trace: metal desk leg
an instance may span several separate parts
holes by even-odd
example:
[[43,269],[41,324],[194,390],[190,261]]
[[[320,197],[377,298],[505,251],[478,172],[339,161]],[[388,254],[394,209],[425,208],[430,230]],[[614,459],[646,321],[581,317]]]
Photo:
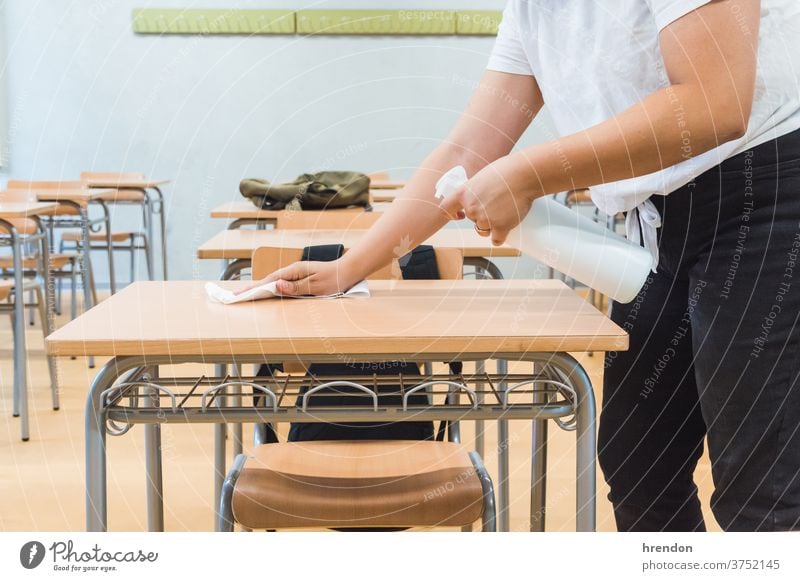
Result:
[[[485,428],[485,424],[484,420],[475,420],[475,450],[482,459],[484,457],[485,443],[485,436],[484,432]],[[475,366],[476,376],[485,373],[485,361],[476,361]],[[484,401],[484,395],[482,392],[485,386],[484,384],[477,384],[478,391],[477,395],[478,405],[482,405]]]
[[[530,532],[544,532],[546,527],[546,484],[548,420],[532,420],[532,449],[530,505]],[[533,402],[539,404],[547,403],[547,395],[542,392],[534,392]],[[538,365],[534,363],[534,374]]]
[[107,204],[101,200],[97,200],[98,205],[102,208],[104,218],[104,222],[109,272],[109,283],[111,295],[116,293],[116,278],[114,264],[114,245],[112,237],[111,226],[110,212]]
[[[217,513],[220,502],[226,471],[226,447],[227,427],[224,422],[214,423],[214,526],[216,526],[217,518]],[[218,377],[225,377],[226,373],[226,365],[216,365],[216,372]],[[223,395],[217,395],[217,406],[224,406]]]
[[[48,336],[55,327],[55,295],[54,280],[51,273],[50,264],[50,251],[47,230],[39,217],[32,217],[41,235],[40,242],[40,255],[42,262],[42,280],[44,304],[40,310],[43,314],[42,323],[44,335]],[[56,358],[46,354],[51,384],[52,408],[57,411],[60,407],[60,396]]]
[[88,392],[85,410],[85,451],[86,473],[86,532],[105,532],[107,528],[107,499],[106,410],[102,395],[124,372],[145,365],[144,357],[116,357],[109,360],[96,375]]
[[[160,216],[160,228],[162,263],[163,280],[168,280],[167,257],[167,248],[165,207],[163,194],[157,186],[153,188],[157,196],[158,208],[158,213]],[[151,239],[151,244],[155,244],[154,243]]]
[[[161,425],[156,423],[144,425],[145,437],[146,478],[148,528],[149,532],[164,532],[163,483],[161,445]],[[159,407],[159,394],[155,390],[147,397],[148,405],[152,407]],[[158,374],[158,368],[152,368],[151,373],[143,375],[143,381],[150,382],[157,382]],[[150,389],[145,386],[145,390]]]
[[584,369],[573,357],[565,353],[556,353],[546,362],[551,366],[557,368],[564,374],[575,391],[577,396],[576,425],[576,531],[594,531],[596,527],[596,404],[590,380]]
[[[237,422],[233,425],[231,429],[233,441],[233,457],[235,458],[243,452],[243,428],[242,424]],[[233,405],[237,407],[242,407],[242,386],[235,386],[232,401]],[[236,364],[231,366],[233,376],[239,378],[241,377],[240,371],[238,365]]]
[[15,228],[11,224],[6,222],[4,228],[11,234],[14,275],[14,306],[13,315],[14,337],[14,357],[13,414],[21,418],[21,441],[29,441],[29,422],[27,372],[27,357],[25,335],[25,299],[23,275],[22,242]]
[[[499,480],[497,489],[498,495],[498,531],[507,533],[510,529],[510,517],[509,513],[510,507],[509,462],[509,437],[508,420],[498,420],[497,425],[498,440],[497,444],[498,448],[498,476]],[[497,360],[497,374],[504,375],[508,374],[508,365],[506,360]],[[500,382],[497,389],[502,393],[507,387],[507,382]]]
[[153,224],[155,217],[156,211],[154,207],[155,202],[148,194],[147,190],[138,190],[143,193],[145,201],[147,217],[144,224],[148,241],[147,257],[151,265],[155,265],[154,258],[154,252],[155,244]]
[[[81,221],[82,246],[81,265],[81,275],[84,299],[83,311],[86,312],[93,306],[92,289],[92,282],[93,276],[90,257],[90,248],[91,250],[89,219],[87,207],[76,205],[78,209]],[[88,358],[88,364],[90,368],[94,368],[94,357],[90,356]]]

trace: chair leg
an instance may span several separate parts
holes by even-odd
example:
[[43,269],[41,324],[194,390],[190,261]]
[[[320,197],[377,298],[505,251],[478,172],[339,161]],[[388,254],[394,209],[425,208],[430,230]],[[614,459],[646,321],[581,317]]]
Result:
[[21,290],[15,293],[14,302],[14,312],[12,318],[14,333],[14,390],[13,415],[21,419],[21,441],[29,441],[28,379],[27,374],[27,357],[25,339],[24,291],[21,284],[15,287]]
[[135,282],[136,270],[136,234],[131,232],[129,239],[130,269],[130,282],[131,284]]
[[235,458],[232,468],[228,474],[223,484],[220,497],[220,502],[217,521],[216,532],[234,532],[234,518],[232,510],[232,498],[236,483],[247,459],[247,455],[241,454]]
[[17,360],[17,349],[20,348],[17,336],[16,319],[15,313],[13,310],[9,312],[12,331],[14,349],[13,358],[14,364],[15,366],[13,374],[14,376],[12,394],[13,392],[12,416],[16,418],[20,416],[20,397],[18,383],[18,373],[16,368]]
[[63,281],[60,275],[55,279],[56,287],[56,294],[54,306],[54,311],[56,315],[61,316],[62,312],[62,295],[63,287],[62,289]]
[[494,489],[493,483],[489,474],[485,467],[481,458],[475,451],[469,453],[470,458],[476,471],[477,476],[480,480],[483,494],[482,532],[496,532],[496,507]]
[[[47,358],[50,379],[52,402],[53,410],[58,411],[60,407],[58,379],[55,358],[48,355]],[[47,312],[47,305],[41,288],[37,286],[34,290],[37,299],[40,317],[42,321],[42,332],[45,339],[51,333],[50,322]]]
[[148,275],[148,280],[155,280],[154,277],[152,259],[150,248],[150,240],[147,235],[143,235],[143,245],[146,264]]
[[77,267],[77,262],[74,258],[71,264],[70,291],[70,320],[74,320],[77,315]]
[[[29,315],[29,323],[31,326],[35,326],[35,315],[36,307],[32,306],[28,309]],[[29,291],[29,304],[33,305],[34,299],[34,291]]]

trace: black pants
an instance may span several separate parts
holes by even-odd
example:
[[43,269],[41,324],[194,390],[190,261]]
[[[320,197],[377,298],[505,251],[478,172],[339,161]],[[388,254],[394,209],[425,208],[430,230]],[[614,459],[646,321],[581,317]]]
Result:
[[707,437],[715,490],[710,504],[717,521],[727,531],[800,530],[800,325],[800,134],[799,130],[733,157],[666,197],[652,197],[663,218],[659,234],[660,265],[633,303],[612,306],[612,319],[630,333],[630,351],[607,353],[599,441],[599,461],[608,484],[619,531],[684,531],[705,530],[693,474]]

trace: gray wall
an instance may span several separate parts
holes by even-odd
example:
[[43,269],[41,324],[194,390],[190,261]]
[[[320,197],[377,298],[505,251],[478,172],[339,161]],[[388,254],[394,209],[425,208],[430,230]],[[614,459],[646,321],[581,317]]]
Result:
[[9,133],[8,124],[7,79],[6,38],[6,20],[4,16],[5,7],[4,2],[0,0],[0,178],[4,173],[8,164],[8,137]]
[[[471,86],[481,75],[494,39],[443,37],[175,37],[135,36],[130,29],[132,7],[228,7],[227,2],[179,0],[71,0],[6,0],[2,19],[9,38],[2,78],[9,90],[10,176],[26,179],[75,179],[82,170],[145,172],[149,176],[174,180],[166,189],[171,278],[210,278],[219,272],[219,264],[197,263],[193,250],[224,225],[207,217],[210,207],[237,197],[237,184],[242,177],[291,178],[300,173],[326,167],[366,170],[390,170],[395,177],[406,177],[445,134],[468,99]],[[239,0],[235,5],[242,8],[502,8],[503,0],[447,2],[348,2],[340,0],[313,3]],[[523,138],[531,144],[550,134],[549,124],[540,122]],[[130,209],[120,208],[114,212],[119,226],[135,226]],[[522,262],[522,273],[531,274],[530,264]]]

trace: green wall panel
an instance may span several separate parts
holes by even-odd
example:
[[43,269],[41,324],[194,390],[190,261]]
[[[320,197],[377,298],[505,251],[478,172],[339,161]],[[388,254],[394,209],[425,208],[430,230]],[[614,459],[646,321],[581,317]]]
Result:
[[393,10],[304,10],[296,12],[297,34],[350,35],[450,35],[455,34],[455,11]]
[[192,9],[133,9],[133,32],[144,34],[294,34],[295,30],[294,12],[290,10]]
[[140,34],[247,34],[362,35],[495,35],[502,13],[498,11],[452,10],[304,10],[298,11],[284,10],[204,9],[148,9],[133,9],[133,31]]

